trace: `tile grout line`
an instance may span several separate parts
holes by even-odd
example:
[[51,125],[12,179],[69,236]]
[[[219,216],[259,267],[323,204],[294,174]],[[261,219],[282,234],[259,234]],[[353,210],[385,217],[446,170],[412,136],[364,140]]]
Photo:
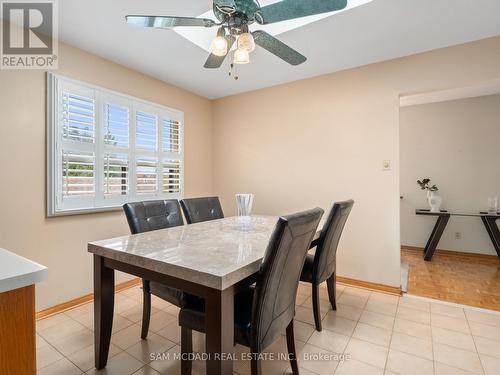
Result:
[[478,357],[483,373],[484,374],[486,374],[486,371],[484,367],[483,362],[480,355],[476,342],[476,338],[475,337],[472,333],[472,328],[471,330],[469,319],[464,309],[464,314],[466,319],[467,325],[471,334],[472,339],[476,350],[476,353]]
[[386,359],[384,367],[384,373],[391,370],[389,370],[387,368],[388,362],[391,349],[392,339],[394,334],[394,330],[396,321],[397,313],[399,309],[400,298],[399,296],[396,306],[396,314],[394,317],[393,326],[392,324],[391,334],[388,346],[388,349]]

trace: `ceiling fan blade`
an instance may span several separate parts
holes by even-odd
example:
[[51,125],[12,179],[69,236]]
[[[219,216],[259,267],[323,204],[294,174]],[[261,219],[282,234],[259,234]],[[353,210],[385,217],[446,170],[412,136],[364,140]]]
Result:
[[[227,57],[227,54],[223,56],[217,56],[213,54],[210,54],[205,64],[204,63],[204,68],[213,69],[219,68]],[[228,54],[236,40],[237,39],[233,36],[227,35],[229,36],[225,36],[225,38],[228,44]]]
[[344,9],[347,5],[348,0],[310,0],[306,1],[302,0],[282,0],[282,1],[266,6],[262,7],[259,12],[262,19],[258,18],[255,20],[262,24],[269,24],[282,21],[314,15],[336,11]]
[[235,7],[235,0],[213,0],[214,4],[218,5],[220,7]]
[[271,35],[263,31],[256,31],[252,33],[256,44],[260,46],[280,58],[292,65],[298,65],[304,63],[307,59],[307,58],[295,50],[285,44]]
[[125,18],[128,23],[134,25],[143,27],[164,28],[170,28],[182,26],[189,27],[211,27],[216,25],[216,22],[210,19],[187,17],[154,16],[134,15],[127,15]]

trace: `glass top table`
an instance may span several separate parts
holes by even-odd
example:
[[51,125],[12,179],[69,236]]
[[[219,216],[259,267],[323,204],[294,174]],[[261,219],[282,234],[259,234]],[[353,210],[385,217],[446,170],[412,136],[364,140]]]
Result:
[[427,209],[416,209],[416,215],[436,216],[437,220],[425,247],[424,252],[424,260],[431,261],[439,242],[451,216],[466,217],[477,217],[481,219],[499,257],[500,257],[500,231],[496,223],[500,218],[500,213],[492,214],[485,212],[470,213],[441,210],[440,212],[432,212]]

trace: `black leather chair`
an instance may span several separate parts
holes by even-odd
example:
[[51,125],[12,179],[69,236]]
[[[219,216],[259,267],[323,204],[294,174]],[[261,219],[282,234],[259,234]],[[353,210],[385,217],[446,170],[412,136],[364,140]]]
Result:
[[301,281],[312,283],[312,299],[315,324],[318,331],[322,330],[319,293],[319,286],[322,282],[327,281],[329,299],[333,310],[336,310],[336,254],[339,241],[350,212],[354,204],[353,199],[348,201],[340,202],[334,204],[329,214],[325,223],[319,239],[315,241],[316,250],[314,255],[310,254],[307,255],[301,277]]
[[196,223],[224,218],[224,216],[220,202],[218,197],[204,197],[200,198],[196,198],[186,199],[181,200],[181,206],[185,217],[188,224]]
[[[277,339],[286,328],[288,350],[294,375],[299,373],[296,356],[293,324],[295,312],[295,302],[301,271],[303,267],[306,255],[323,213],[321,208],[311,210],[279,218],[269,243],[259,271],[256,284],[235,295],[234,310],[235,320],[234,341],[250,348],[253,355],[251,361],[251,375],[262,375],[261,364],[256,353],[260,353]],[[200,303],[188,304],[180,310],[179,321],[182,331],[181,350],[184,358],[189,358],[187,354],[192,353],[192,330],[205,333],[205,307],[202,299]],[[182,374],[187,375],[191,374],[191,361],[185,360],[181,362]]]
[[[183,225],[184,224],[178,200],[173,199],[171,200],[163,200],[128,203],[123,206],[132,235],[134,234]],[[143,314],[141,338],[145,339],[148,333],[151,313],[151,294],[163,299],[179,307],[185,306],[189,295],[177,289],[166,286],[156,282],[143,279]]]

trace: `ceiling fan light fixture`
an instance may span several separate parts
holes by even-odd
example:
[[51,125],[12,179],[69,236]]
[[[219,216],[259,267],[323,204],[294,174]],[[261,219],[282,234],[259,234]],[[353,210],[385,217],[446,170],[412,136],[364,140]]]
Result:
[[216,56],[226,56],[228,52],[228,42],[225,36],[225,31],[223,27],[222,27],[218,30],[217,35],[213,40],[210,47],[211,53]]
[[238,49],[247,50],[248,52],[252,52],[254,51],[256,46],[255,43],[254,39],[251,33],[246,32],[241,34],[238,39]]
[[245,49],[242,49],[238,48],[234,53],[233,63],[235,64],[242,65],[247,64],[250,62],[250,58],[249,51]]

